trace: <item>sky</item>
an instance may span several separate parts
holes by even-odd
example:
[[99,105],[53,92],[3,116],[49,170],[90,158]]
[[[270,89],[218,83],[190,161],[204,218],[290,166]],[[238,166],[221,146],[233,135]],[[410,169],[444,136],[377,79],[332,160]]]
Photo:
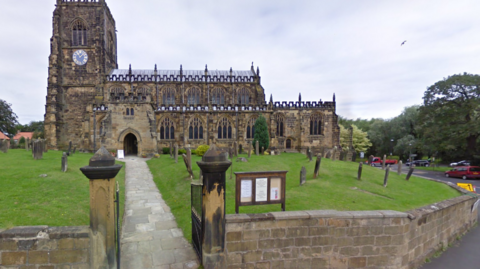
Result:
[[[161,70],[179,69],[181,64],[184,70],[204,70],[206,63],[209,70],[249,70],[252,63],[259,67],[267,102],[272,93],[274,101],[296,101],[300,92],[304,101],[331,101],[334,93],[336,97],[338,115],[351,119],[392,118],[400,114],[405,107],[421,104],[424,91],[436,82],[451,75],[465,72],[476,74],[480,73],[480,1],[468,0],[409,0],[388,1],[264,0],[196,0],[106,0],[116,21],[119,69],[127,69],[130,63],[133,69],[153,69],[156,63]],[[48,58],[52,33],[52,16],[57,0],[31,0],[13,1],[1,0],[0,21],[0,98],[10,103],[21,124],[43,120],[47,87]]]

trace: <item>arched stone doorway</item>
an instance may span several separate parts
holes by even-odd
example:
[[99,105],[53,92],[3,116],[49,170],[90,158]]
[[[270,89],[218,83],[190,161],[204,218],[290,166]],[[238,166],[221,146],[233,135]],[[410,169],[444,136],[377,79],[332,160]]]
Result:
[[291,142],[292,140],[291,139],[287,139],[286,142],[286,149],[291,149]]
[[137,139],[135,135],[131,133],[130,133],[126,135],[124,139],[124,147],[125,155],[137,155],[138,153],[138,143]]

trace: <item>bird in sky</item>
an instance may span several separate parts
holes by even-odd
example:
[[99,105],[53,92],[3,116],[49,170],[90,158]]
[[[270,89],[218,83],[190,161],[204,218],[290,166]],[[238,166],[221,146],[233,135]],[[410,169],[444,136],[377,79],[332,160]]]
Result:
[[408,40],[406,40],[402,42],[401,45],[402,47],[406,42]]

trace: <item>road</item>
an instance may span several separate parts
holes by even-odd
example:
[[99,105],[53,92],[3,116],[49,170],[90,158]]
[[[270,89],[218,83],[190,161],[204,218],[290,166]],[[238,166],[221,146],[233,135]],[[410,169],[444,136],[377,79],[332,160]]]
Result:
[[[431,258],[431,262],[424,264],[420,269],[450,269],[454,268],[463,269],[476,269],[480,268],[480,228],[477,225],[458,241],[455,241],[453,245],[448,248],[439,258]],[[434,171],[433,170],[414,170],[414,175],[429,178],[440,180],[447,182],[458,183],[469,183],[475,186],[480,194],[480,180],[465,180],[454,178],[446,178],[443,172]],[[405,166],[402,167],[402,172],[407,173],[409,168]],[[390,168],[394,171],[397,171],[397,166],[395,165]]]

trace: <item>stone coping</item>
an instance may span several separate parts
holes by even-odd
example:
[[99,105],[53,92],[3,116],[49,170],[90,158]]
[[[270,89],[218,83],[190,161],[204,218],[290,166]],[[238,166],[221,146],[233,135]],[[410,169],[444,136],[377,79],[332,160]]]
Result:
[[70,226],[50,227],[43,225],[45,226],[19,226],[15,227],[5,230],[0,230],[0,239],[32,238],[52,239],[73,238],[89,238],[90,229],[89,226]]

